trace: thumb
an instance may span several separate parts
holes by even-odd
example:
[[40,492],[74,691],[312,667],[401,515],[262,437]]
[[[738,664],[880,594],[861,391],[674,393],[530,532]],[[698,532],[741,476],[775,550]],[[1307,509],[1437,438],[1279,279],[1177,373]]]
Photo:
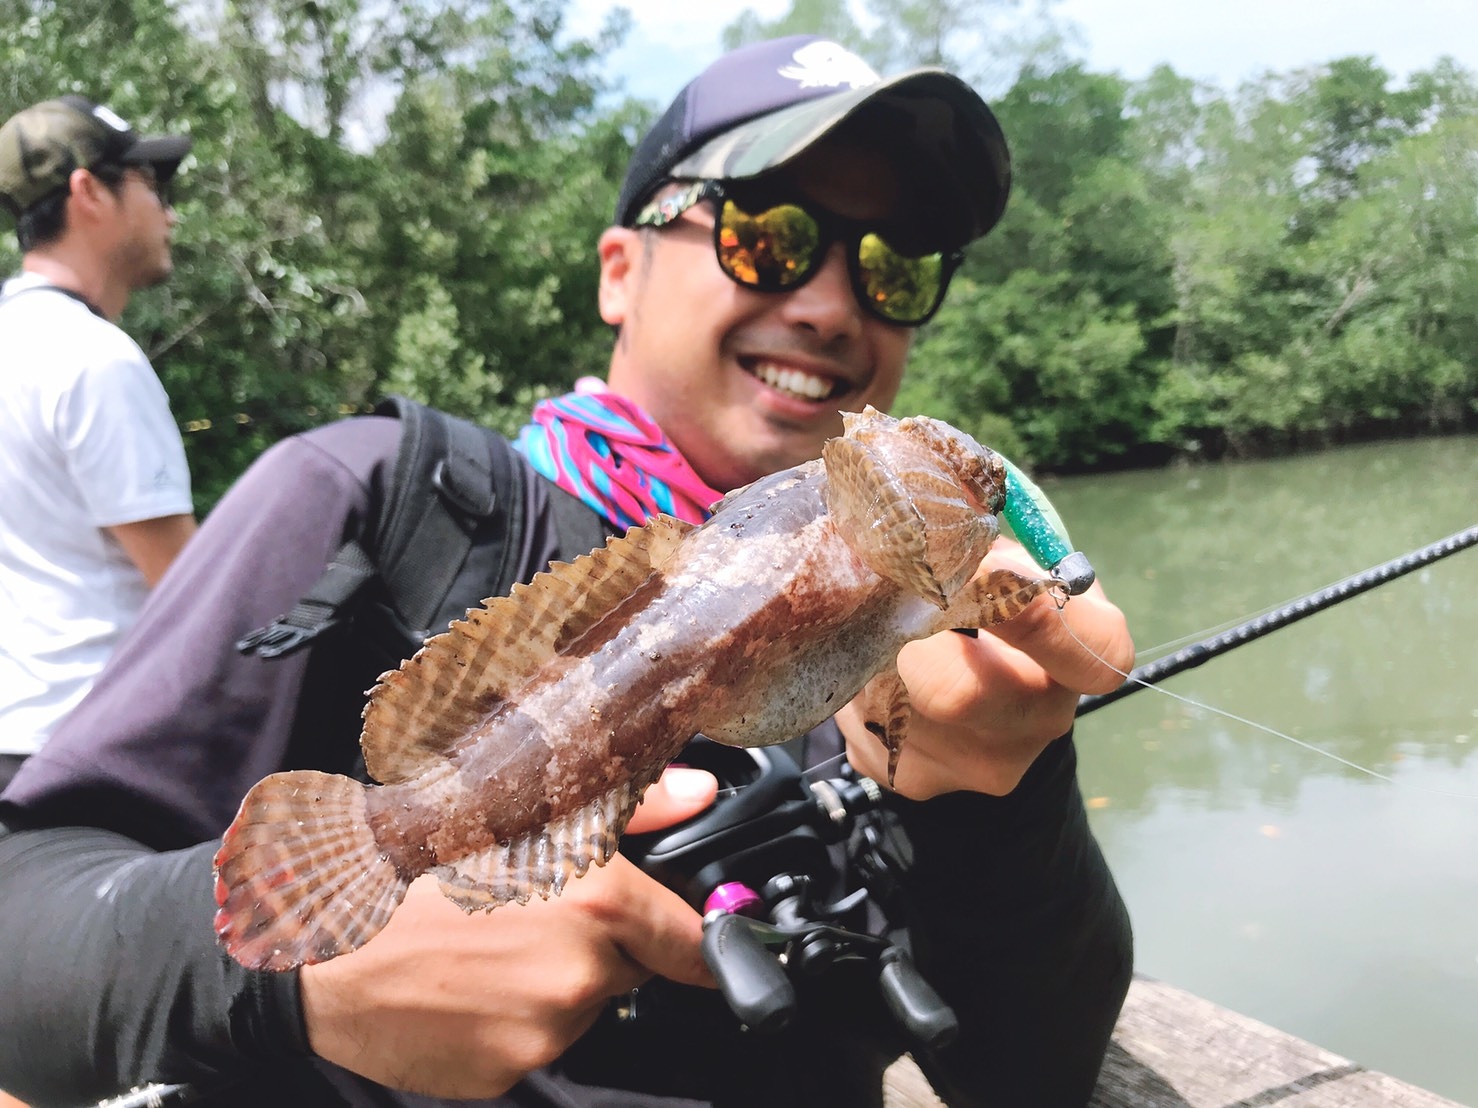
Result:
[[717,791],[717,781],[713,774],[704,770],[678,766],[669,766],[658,781],[648,788],[626,829],[628,833],[638,834],[663,829],[698,814],[713,804]]
[[678,895],[638,869],[622,856],[616,855],[605,869],[621,881],[620,910],[607,917],[612,930],[611,937],[627,958],[644,972],[633,983],[633,987],[651,973],[685,984],[713,987],[714,982],[701,954],[702,921],[697,912]]

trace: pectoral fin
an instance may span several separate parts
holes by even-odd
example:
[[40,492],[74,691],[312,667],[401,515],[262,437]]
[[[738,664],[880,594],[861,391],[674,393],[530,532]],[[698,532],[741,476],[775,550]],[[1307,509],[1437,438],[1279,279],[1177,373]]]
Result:
[[1056,583],[1051,577],[1028,577],[1011,570],[997,569],[972,579],[960,591],[942,615],[939,624],[941,628],[979,628],[1011,619],[1018,615],[1038,596],[1050,591]]
[[995,458],[976,444],[979,455],[960,459],[960,445],[955,438],[942,438],[931,420],[894,421],[870,409],[860,414],[848,413],[846,437],[829,440],[823,449],[827,506],[838,531],[853,551],[872,571],[943,609],[972,574],[999,532],[997,521],[984,502],[997,503],[988,462]]
[[886,457],[870,444],[850,438],[828,440],[823,454],[827,477],[826,499],[840,533],[863,562],[874,572],[943,608],[947,602],[944,588],[929,563],[924,522],[909,490],[902,483]]

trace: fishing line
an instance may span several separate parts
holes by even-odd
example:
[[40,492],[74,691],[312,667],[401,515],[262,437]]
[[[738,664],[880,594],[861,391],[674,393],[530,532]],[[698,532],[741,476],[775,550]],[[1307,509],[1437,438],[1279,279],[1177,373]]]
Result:
[[1218,624],[1185,634],[1179,637],[1136,652],[1137,660],[1142,659],[1146,662],[1152,661],[1200,641],[1225,633],[1248,621],[1261,619],[1277,611],[1282,605],[1274,603],[1252,613],[1238,617],[1233,617]]
[[[1267,607],[1252,618],[1178,650],[1164,658],[1138,666],[1129,674],[1111,665],[1071,631],[1061,612],[1067,594],[1058,595],[1058,613],[1066,631],[1088,654],[1126,679],[1110,693],[1081,697],[1076,714],[1080,717],[1143,688],[1154,688],[1163,695],[1264,732],[1377,779],[1425,792],[1468,800],[1478,800],[1478,795],[1431,788],[1401,781],[1265,725],[1156,687],[1156,683],[1262,636],[1465,549],[1478,546],[1478,526],[1473,526],[1284,604]],[[842,754],[803,771],[803,779],[819,776],[846,756]],[[747,785],[722,789],[721,795],[735,795]],[[1178,646],[1182,639],[1156,650]]]
[[1063,605],[1059,604],[1057,613],[1065,631],[1088,654],[1135,686],[1145,688],[1186,705],[1203,710],[1250,727],[1286,741],[1305,750],[1397,787],[1463,800],[1478,800],[1478,794],[1429,787],[1401,780],[1348,759],[1272,727],[1195,699],[1174,693],[1117,668],[1101,656],[1075,633],[1065,619]]
[[[845,750],[816,764],[800,770],[800,779],[809,784],[812,779],[819,779],[826,776],[830,776],[832,767],[838,766],[846,760],[847,756]],[[746,783],[719,789],[716,795],[720,798],[734,796],[752,787]]]
[[814,776],[818,777],[823,774],[829,774],[831,767],[839,765],[848,759],[844,749],[843,751],[814,765],[803,769],[801,773],[802,779],[807,779]]

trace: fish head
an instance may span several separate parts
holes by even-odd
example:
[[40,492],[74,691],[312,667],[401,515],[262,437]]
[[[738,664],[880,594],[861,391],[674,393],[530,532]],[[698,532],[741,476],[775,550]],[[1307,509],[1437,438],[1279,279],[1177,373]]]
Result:
[[920,450],[929,454],[937,466],[956,481],[959,489],[979,514],[998,515],[1004,508],[1006,500],[1007,478],[1003,461],[997,453],[976,441],[972,436],[941,420],[925,416],[915,416],[896,421],[898,435],[913,438]]
[[898,420],[869,407],[858,413],[844,413],[844,435],[829,442],[824,454],[828,480],[827,501],[839,531],[860,558],[877,573],[943,607],[972,576],[1000,531],[997,516],[1005,502],[1006,474],[1000,457],[965,433],[940,420],[920,416]]

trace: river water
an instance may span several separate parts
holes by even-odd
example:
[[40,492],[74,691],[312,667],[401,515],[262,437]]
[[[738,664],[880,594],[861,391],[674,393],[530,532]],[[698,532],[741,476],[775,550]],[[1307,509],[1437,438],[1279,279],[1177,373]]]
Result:
[[[1377,1069],[1471,1105],[1478,1105],[1478,590],[1478,548],[1471,548],[1249,643],[1159,685],[1194,704],[1144,690],[1081,718],[1078,729],[1083,793],[1136,925],[1137,969]],[[1113,598],[1127,612],[1142,664],[1259,613],[1478,523],[1478,436],[1355,446],[1286,459],[1076,478],[1044,485]],[[1259,729],[1272,728],[1379,774],[1363,773]]]

